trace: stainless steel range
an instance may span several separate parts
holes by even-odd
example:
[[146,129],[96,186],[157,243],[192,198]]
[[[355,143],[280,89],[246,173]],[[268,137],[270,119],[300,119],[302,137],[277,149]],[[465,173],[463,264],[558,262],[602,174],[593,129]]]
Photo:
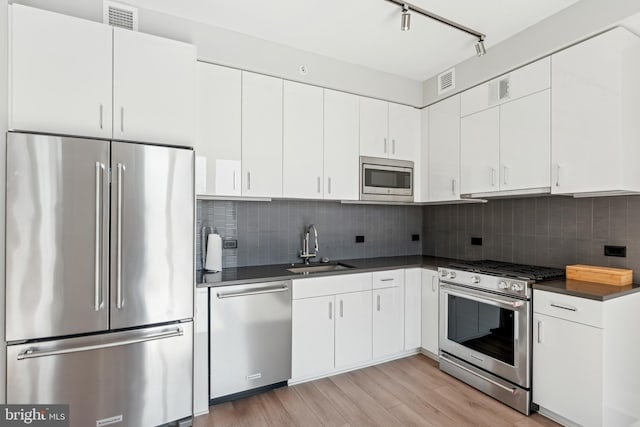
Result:
[[531,410],[532,291],[531,285],[536,282],[564,277],[564,270],[491,261],[476,261],[451,265],[447,268],[439,268],[440,284],[440,325],[439,329],[440,365],[441,369],[521,412],[528,415]]

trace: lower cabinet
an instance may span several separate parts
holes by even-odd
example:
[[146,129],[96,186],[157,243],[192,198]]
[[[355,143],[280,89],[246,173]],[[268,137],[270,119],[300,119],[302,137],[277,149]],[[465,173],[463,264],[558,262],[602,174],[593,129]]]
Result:
[[434,270],[422,269],[422,291],[421,295],[422,299],[421,338],[421,347],[434,355],[438,355],[439,324],[439,285],[438,272]]
[[422,292],[422,269],[418,268],[414,268],[405,270],[404,307],[404,350],[411,350],[421,348],[421,334],[422,300],[421,296]]
[[384,357],[399,353],[403,350],[404,344],[403,326],[404,321],[403,308],[404,302],[402,285],[401,286],[373,290],[373,358],[375,359]]
[[371,305],[372,295],[371,290],[359,292],[335,295],[335,368],[338,369],[369,361],[372,357],[372,309]]

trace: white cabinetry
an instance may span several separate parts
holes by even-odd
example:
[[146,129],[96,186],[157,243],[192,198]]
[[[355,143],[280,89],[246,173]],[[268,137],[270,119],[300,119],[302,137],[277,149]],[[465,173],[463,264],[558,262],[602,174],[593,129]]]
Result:
[[461,96],[461,192],[465,195],[502,192],[506,194],[524,194],[549,192],[550,182],[549,160],[551,147],[550,132],[551,122],[550,89],[550,59],[546,58],[465,92]]
[[400,159],[418,162],[420,153],[420,111],[415,108],[370,98],[360,97],[360,155],[365,156]]
[[292,325],[292,377],[294,381],[322,375],[334,370],[360,363],[365,363],[371,359],[371,273],[293,280]]
[[455,95],[429,107],[428,116],[428,150],[426,172],[428,188],[428,201],[434,202],[460,200],[460,95]]
[[194,415],[198,415],[208,413],[209,407],[209,323],[208,315],[209,299],[209,288],[196,288],[195,293],[194,316],[194,372],[193,409]]
[[150,142],[162,144],[193,146],[195,129],[196,47],[189,44],[114,27],[113,36],[113,138],[121,140]]
[[243,72],[242,79],[243,88],[242,93],[242,195],[250,197],[282,197],[282,130],[283,80],[253,73]]
[[404,283],[404,270],[394,270],[373,273],[373,358],[378,359],[398,353],[403,350],[404,334],[404,297],[403,293]]
[[410,350],[420,348],[421,344],[422,290],[422,269],[416,268],[405,270],[404,305],[404,350]]
[[283,164],[283,196],[293,198],[308,198],[323,199],[323,89],[315,86],[285,81],[284,86],[284,99]]
[[640,104],[638,76],[640,72],[640,39],[623,28],[617,28],[571,47],[552,56],[552,77],[553,81],[552,104],[552,192],[556,194],[597,193],[617,194],[632,191],[640,191],[640,170],[637,166],[637,160],[640,156],[640,120]]
[[214,196],[241,196],[241,191],[240,181],[241,177],[241,104],[242,82],[241,71],[235,69],[199,62],[197,66],[197,107],[196,160],[196,194]]
[[434,355],[438,355],[439,319],[439,285],[438,272],[434,270],[422,269],[422,323],[421,327],[422,339],[422,348]]
[[324,94],[324,198],[334,200],[358,200],[359,196],[359,110],[359,100],[357,96],[341,92],[325,89]]
[[626,426],[640,423],[640,408],[637,404],[640,398],[640,370],[636,363],[640,354],[640,343],[634,337],[633,327],[640,319],[637,306],[640,301],[640,294],[627,295],[602,302],[538,290],[534,290],[533,347],[533,402],[539,404],[542,412],[557,418],[565,424],[574,423],[585,426]]

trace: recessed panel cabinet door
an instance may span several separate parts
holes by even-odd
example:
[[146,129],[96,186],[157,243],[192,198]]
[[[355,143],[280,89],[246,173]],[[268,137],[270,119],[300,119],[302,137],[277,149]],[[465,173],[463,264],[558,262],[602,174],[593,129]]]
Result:
[[109,138],[112,134],[112,28],[106,25],[16,4],[10,7],[12,15],[10,45],[10,129],[47,133]]
[[283,154],[283,196],[294,198],[323,199],[323,89],[319,87],[287,81],[285,81],[283,101],[284,105]]
[[246,197],[282,197],[283,117],[283,80],[275,78],[243,71],[242,76],[242,178],[242,195]]
[[51,337],[98,331],[108,329],[109,195],[108,171],[109,163],[109,141],[9,133],[7,145],[6,225],[6,337],[8,341]]
[[481,193],[499,191],[500,119],[499,107],[495,107],[464,117],[460,119],[460,140],[461,194]]
[[334,325],[334,296],[327,296],[293,300],[292,305],[292,378],[302,378],[330,371],[334,368],[334,346],[335,342]]
[[193,150],[136,144],[112,142],[111,298],[111,329],[122,328],[185,319],[193,317],[193,295],[194,221]]
[[372,324],[371,320],[372,312],[371,300],[372,296],[372,291],[363,291],[336,295],[335,354],[335,369],[351,366],[369,361],[372,357]]
[[402,286],[373,290],[373,358],[375,359],[399,353],[403,350],[404,334],[404,305],[403,290]]
[[114,120],[113,139],[183,146],[194,146],[195,120],[196,51],[193,45],[115,27],[114,31],[113,68],[113,97],[114,103],[113,114]]

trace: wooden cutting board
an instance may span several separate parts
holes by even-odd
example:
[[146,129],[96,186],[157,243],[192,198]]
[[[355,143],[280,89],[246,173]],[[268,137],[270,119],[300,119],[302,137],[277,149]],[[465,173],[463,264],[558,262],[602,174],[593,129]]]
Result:
[[566,279],[571,280],[575,280],[598,283],[615,286],[626,286],[632,284],[633,276],[632,270],[597,266],[583,265],[566,265]]

